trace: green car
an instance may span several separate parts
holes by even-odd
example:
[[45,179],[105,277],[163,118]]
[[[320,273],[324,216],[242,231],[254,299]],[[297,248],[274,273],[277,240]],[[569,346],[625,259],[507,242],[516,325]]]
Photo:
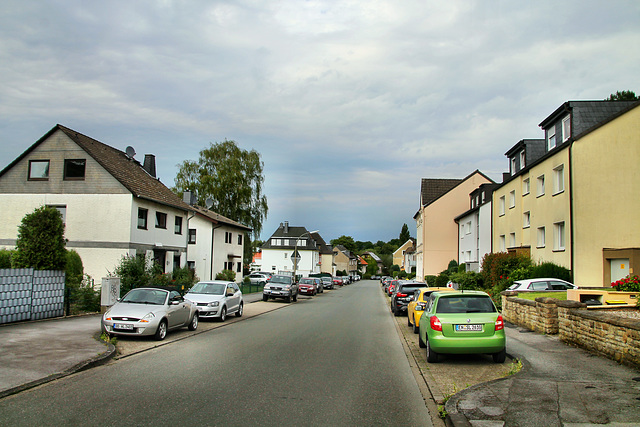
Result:
[[460,292],[433,292],[429,297],[424,311],[419,322],[419,346],[427,349],[427,362],[432,363],[437,362],[440,354],[491,354],[495,363],[504,363],[506,356],[506,340],[502,315],[497,310],[488,293],[477,291],[464,291]]

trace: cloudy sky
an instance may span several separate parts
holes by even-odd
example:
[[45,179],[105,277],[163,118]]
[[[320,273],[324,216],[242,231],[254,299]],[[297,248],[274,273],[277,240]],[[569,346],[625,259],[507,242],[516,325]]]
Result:
[[180,162],[196,158],[210,143],[234,139],[242,149],[256,149],[264,160],[265,190],[270,208],[261,238],[268,238],[283,220],[319,232],[328,241],[344,234],[365,242],[397,238],[405,222],[415,237],[414,213],[419,209],[420,178],[461,178],[478,169],[497,181],[509,167],[504,153],[522,138],[543,138],[538,124],[566,100],[603,99],[620,89],[640,92],[640,1],[538,1],[324,0],[130,1],[41,1],[3,0],[0,10],[0,171],[58,122],[118,149],[134,146],[140,160],[147,153],[156,154],[159,179],[171,188]]

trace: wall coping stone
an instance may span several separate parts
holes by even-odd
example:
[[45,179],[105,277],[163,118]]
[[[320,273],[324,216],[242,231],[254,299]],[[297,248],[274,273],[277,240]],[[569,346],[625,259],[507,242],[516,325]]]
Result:
[[536,301],[530,300],[512,296],[507,297],[508,302],[509,301],[512,301],[523,305],[536,306]]
[[616,315],[616,314],[606,311],[599,312],[594,310],[576,309],[569,309],[570,314],[582,317],[586,319],[603,322],[606,323],[635,330],[640,331],[640,320]]
[[588,306],[584,303],[582,303],[578,301],[568,300],[563,301],[559,300],[558,299],[557,305],[560,307],[572,309],[582,308],[586,308]]

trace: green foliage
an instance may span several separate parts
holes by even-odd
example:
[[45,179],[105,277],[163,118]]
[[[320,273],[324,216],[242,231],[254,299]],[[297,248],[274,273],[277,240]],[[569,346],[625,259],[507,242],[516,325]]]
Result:
[[634,101],[640,99],[635,95],[636,94],[632,91],[626,90],[628,91],[618,91],[614,94],[612,94],[607,98],[604,100],[613,101]]
[[161,272],[160,267],[152,263],[148,263],[142,253],[135,256],[123,256],[114,270],[114,274],[120,278],[121,286],[121,295],[124,295],[132,289],[139,287],[143,287],[151,285],[154,278]]
[[404,244],[406,242],[411,238],[410,234],[409,229],[407,224],[405,222],[402,227],[399,237],[400,245]]
[[198,161],[185,160],[179,167],[175,180],[174,192],[181,196],[187,190],[195,191],[199,205],[204,206],[207,198],[211,198],[214,202],[211,209],[217,213],[251,227],[255,236],[260,236],[262,229],[262,222],[268,212],[267,198],[263,193],[264,178],[263,173],[264,164],[261,160],[259,153],[254,150],[248,151],[240,149],[234,141],[226,140],[220,143],[211,143],[210,147],[202,150]]
[[357,246],[353,238],[354,237],[342,235],[339,238],[331,240],[330,243],[333,246],[341,245],[343,246],[348,250],[353,253],[356,253],[357,247]]
[[484,283],[480,274],[473,271],[465,272],[457,272],[450,275],[450,280],[455,283],[459,284],[459,289],[468,290],[482,290],[484,286]]
[[636,275],[628,275],[627,277],[611,283],[612,288],[616,291],[633,292],[640,292],[640,278]]
[[407,278],[407,274],[406,271],[402,270],[401,269],[398,273],[397,277],[401,279],[405,279]]
[[424,278],[425,281],[429,287],[434,287],[437,280],[437,276],[433,275],[426,275]]
[[435,287],[446,287],[447,283],[449,282],[450,278],[448,270],[446,270],[442,272],[436,277],[435,283]]
[[400,271],[400,267],[398,265],[394,264],[390,266],[389,271],[393,273],[394,272],[398,272]]
[[[172,282],[179,285],[183,285],[187,288],[189,288],[195,284],[200,280],[195,273],[195,271],[185,266],[186,267],[174,269],[171,275]],[[234,275],[234,281],[235,279],[235,273]]]
[[217,273],[215,279],[218,280],[232,281],[233,282],[235,281],[236,275],[232,270],[227,269],[223,269],[221,272]]
[[8,269],[12,268],[11,260],[13,255],[14,251],[5,249],[0,249],[0,269]]
[[339,270],[337,271],[336,272],[336,276],[343,277],[341,276],[346,276],[348,275],[346,271],[344,270]]
[[374,259],[370,258],[367,262],[368,264],[366,268],[365,276],[367,275],[370,277],[374,275],[377,275],[378,269],[378,265],[376,261]]
[[458,264],[456,260],[451,260],[448,265],[447,271],[450,273],[454,273],[458,271]]
[[64,270],[66,261],[66,254],[64,234],[64,227],[61,214],[53,207],[41,206],[31,213],[26,215],[18,229],[18,236],[16,244],[16,250],[12,258],[12,264],[14,268],[27,268],[31,267],[38,270]]
[[564,267],[555,264],[551,262],[544,262],[534,266],[531,270],[531,275],[524,278],[556,278],[567,281],[572,282],[571,271]]

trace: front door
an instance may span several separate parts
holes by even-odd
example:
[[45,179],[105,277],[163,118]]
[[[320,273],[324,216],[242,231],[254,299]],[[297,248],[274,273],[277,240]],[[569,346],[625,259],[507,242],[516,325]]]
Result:
[[619,258],[617,259],[611,259],[611,281],[614,282],[623,278],[629,275],[629,259]]

